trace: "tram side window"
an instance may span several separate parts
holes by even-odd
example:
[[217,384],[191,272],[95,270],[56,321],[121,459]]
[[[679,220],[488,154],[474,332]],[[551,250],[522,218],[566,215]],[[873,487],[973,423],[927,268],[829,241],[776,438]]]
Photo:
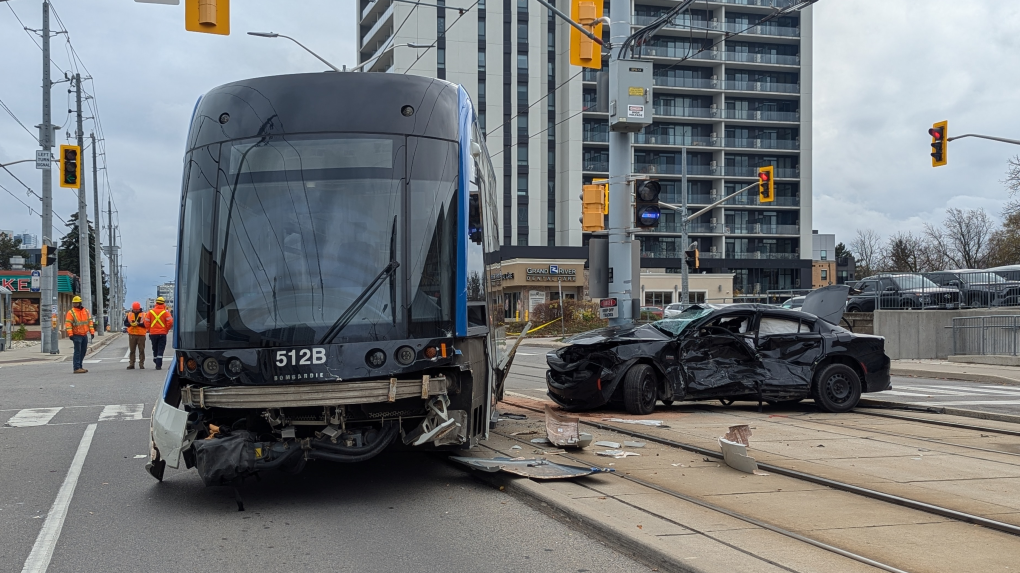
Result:
[[478,162],[473,160],[472,167],[468,215],[468,234],[469,242],[467,246],[468,251],[467,264],[467,322],[469,328],[483,327],[487,326],[486,315],[486,299],[485,295],[486,283],[483,248],[482,207],[481,195],[484,188]]

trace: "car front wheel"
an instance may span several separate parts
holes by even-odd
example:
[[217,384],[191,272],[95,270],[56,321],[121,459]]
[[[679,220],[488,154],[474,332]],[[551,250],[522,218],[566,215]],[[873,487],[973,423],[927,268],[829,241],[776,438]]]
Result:
[[624,405],[628,413],[636,415],[646,415],[653,412],[658,395],[657,378],[654,370],[651,366],[644,364],[637,364],[629,369],[624,378]]
[[825,367],[818,375],[816,381],[816,401],[822,409],[834,413],[843,413],[852,410],[857,404],[861,396],[861,382],[859,377],[853,369],[843,364],[832,364]]

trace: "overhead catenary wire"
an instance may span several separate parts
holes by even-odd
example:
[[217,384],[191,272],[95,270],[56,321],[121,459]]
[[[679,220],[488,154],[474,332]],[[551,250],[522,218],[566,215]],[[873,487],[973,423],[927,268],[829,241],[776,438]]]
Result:
[[3,108],[10,117],[28,133],[34,139],[38,142],[38,137],[29,130],[24,124],[2,100],[0,100],[0,108]]
[[459,15],[450,25],[446,27],[442,33],[438,34],[436,40],[421,52],[415,60],[408,67],[403,73],[404,74],[411,70],[418,61],[434,47],[436,46],[440,38],[445,37],[447,31],[453,28],[464,16],[478,5],[479,0],[475,0],[475,2],[465,9],[451,8],[442,7],[445,9],[456,9],[460,11]]

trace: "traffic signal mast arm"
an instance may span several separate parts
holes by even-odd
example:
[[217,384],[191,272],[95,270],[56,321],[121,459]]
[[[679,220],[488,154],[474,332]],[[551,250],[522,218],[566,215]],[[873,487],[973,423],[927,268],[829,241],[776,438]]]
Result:
[[[689,216],[685,220],[685,222],[689,222],[727,201],[746,191],[754,188],[758,186],[758,183],[756,182],[733,193],[724,197],[721,199]],[[660,202],[659,205],[672,210],[680,211],[682,210],[681,206]]]
[[962,134],[964,135],[955,136],[946,138],[946,142],[967,137],[973,137],[991,140],[1013,144],[1020,145],[1020,141],[1016,140],[984,135],[976,134]]

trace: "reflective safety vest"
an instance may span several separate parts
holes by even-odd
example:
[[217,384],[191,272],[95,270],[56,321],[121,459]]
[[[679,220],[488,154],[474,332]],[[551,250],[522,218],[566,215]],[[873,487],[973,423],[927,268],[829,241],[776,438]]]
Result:
[[78,309],[72,308],[66,314],[64,327],[68,336],[79,335],[95,334],[92,317],[87,309],[83,308]]
[[140,312],[129,312],[125,319],[125,324],[127,327],[127,333],[130,335],[145,335],[147,331],[145,326],[144,315]]
[[157,305],[147,313],[144,318],[145,325],[150,335],[166,335],[173,325],[173,318],[169,311],[167,311],[164,305]]

